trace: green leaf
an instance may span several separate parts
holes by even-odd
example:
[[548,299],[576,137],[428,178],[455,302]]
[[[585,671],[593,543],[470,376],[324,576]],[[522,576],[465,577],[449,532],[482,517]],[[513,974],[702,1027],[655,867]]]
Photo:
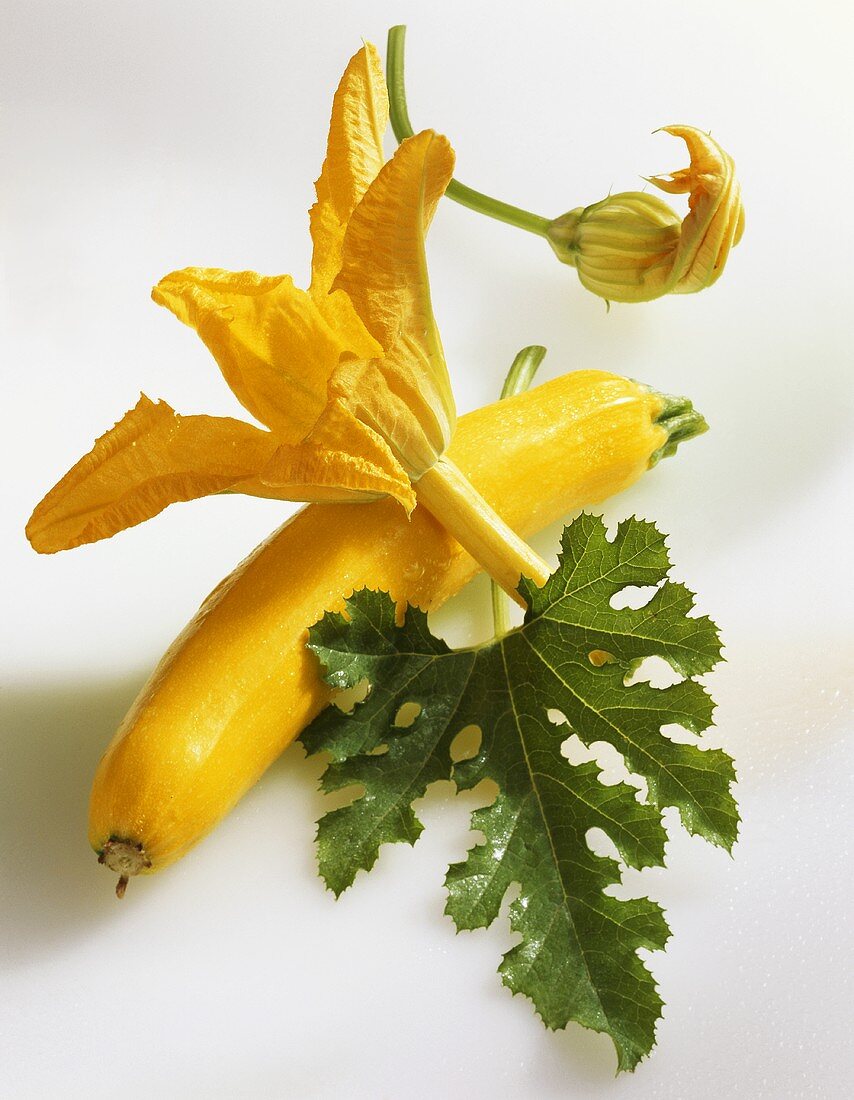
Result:
[[[302,735],[309,754],[325,750],[333,757],[321,783],[326,791],[354,788],[355,800],[323,817],[318,826],[319,868],[336,895],[349,886],[360,869],[371,869],[384,842],[415,842],[422,828],[411,806],[434,780],[452,778],[462,790],[489,778],[499,787],[494,803],[473,813],[472,826],[486,838],[449,870],[447,911],[460,929],[486,927],[497,917],[504,896],[514,882],[521,890],[510,906],[510,922],[522,940],[505,955],[499,970],[509,989],[528,995],[547,1027],[560,1028],[572,1020],[613,1037],[621,1069],[632,1069],[651,1049],[662,1002],[637,951],[662,949],[670,933],[660,907],[646,898],[619,900],[604,891],[621,879],[617,861],[593,853],[587,839],[592,828],[608,835],[625,865],[637,868],[663,864],[665,837],[660,811],[675,806],[688,830],[729,849],[736,838],[738,815],[730,790],[735,771],[726,753],[671,740],[662,730],[673,723],[696,735],[711,725],[713,703],[695,677],[710,670],[721,657],[717,630],[708,618],[690,616],[694,599],[684,587],[666,579],[670,566],[664,538],[652,525],[630,518],[609,542],[601,519],[584,514],[565,530],[559,567],[541,590],[523,579],[521,590],[530,608],[521,627],[481,648],[453,651],[430,634],[425,613],[410,607],[399,625],[394,604],[384,593],[359,592],[347,603],[347,617],[329,614],[311,630],[309,643],[334,687],[351,688],[367,680],[370,694],[348,715],[330,706]],[[596,763],[571,764],[560,749],[572,732],[587,746],[606,741],[620,753],[629,771],[646,781],[646,796],[629,783],[603,784]],[[682,678],[665,689],[627,680],[646,657],[663,657]],[[474,724],[481,732],[480,748],[472,759],[453,765],[450,750],[456,734]],[[653,598],[640,609],[612,607],[613,596],[631,586],[657,586]],[[401,720],[406,703],[421,709],[409,725]]]

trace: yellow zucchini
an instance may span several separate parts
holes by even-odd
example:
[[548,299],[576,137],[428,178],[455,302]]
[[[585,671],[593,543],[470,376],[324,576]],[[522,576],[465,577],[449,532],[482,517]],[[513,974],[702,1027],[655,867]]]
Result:
[[[278,530],[213,591],[161,661],[130,710],[98,766],[91,796],[88,839],[101,860],[120,875],[120,894],[130,874],[154,872],[179,858],[223,817],[330,699],[315,658],[305,647],[307,629],[327,610],[340,609],[346,596],[363,587],[386,590],[396,599],[434,609],[455,593],[479,570],[475,562],[420,505],[408,521],[399,505],[387,499],[365,504],[316,504],[304,508]],[[667,398],[635,382],[599,371],[578,371],[462,417],[448,454],[481,494],[519,535],[528,535],[574,509],[603,500],[627,487],[679,441],[706,427],[687,401]]]

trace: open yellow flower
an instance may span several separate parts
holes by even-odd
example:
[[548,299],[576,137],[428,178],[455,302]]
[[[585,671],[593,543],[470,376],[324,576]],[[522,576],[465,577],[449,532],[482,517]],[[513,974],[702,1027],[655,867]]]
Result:
[[362,500],[390,494],[409,512],[416,502],[412,483],[436,462],[451,438],[456,415],[442,348],[431,308],[423,238],[453,170],[454,155],[446,139],[426,130],[402,145],[385,165],[381,140],[389,117],[382,67],[374,47],[368,44],[351,59],[334,98],[327,152],[309,221],[314,245],[310,291],[299,290],[289,276],[264,277],[254,273],[191,268],[169,274],[153,290],[153,299],[196,330],[211,351],[236,398],[264,428],[229,418],[178,415],[168,404],[143,397],[42,500],[26,527],[33,548],[46,554],[105,538],[154,516],[169,504],[227,490],[294,501]]
[[690,166],[667,177],[651,176],[648,181],[667,193],[689,195],[689,212],[683,220],[657,196],[638,192],[616,193],[593,205],[571,211],[549,224],[545,233],[560,260],[577,268],[580,280],[587,289],[611,301],[630,302],[648,301],[668,293],[691,293],[712,285],[721,275],[732,247],[739,243],[744,229],[744,212],[733,159],[707,134],[691,126],[669,126],[663,130],[686,141],[690,158]]

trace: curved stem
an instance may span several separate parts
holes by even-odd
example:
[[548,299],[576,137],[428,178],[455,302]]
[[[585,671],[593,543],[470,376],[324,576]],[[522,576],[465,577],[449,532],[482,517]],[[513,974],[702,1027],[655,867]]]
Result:
[[[452,179],[446,191],[446,195],[461,204],[473,210],[540,236],[545,236],[550,220],[487,195]],[[387,56],[387,81],[390,105],[390,119],[395,136],[399,142],[414,135],[414,130],[409,117],[406,99],[404,67],[404,56],[406,26],[400,25],[391,28],[388,33]]]
[[[506,377],[500,396],[501,400],[525,392],[530,386],[534,376],[547,351],[543,346],[533,345],[522,349],[515,357]],[[495,638],[499,639],[508,633],[511,628],[508,598],[498,584],[492,579],[491,584],[491,595]]]

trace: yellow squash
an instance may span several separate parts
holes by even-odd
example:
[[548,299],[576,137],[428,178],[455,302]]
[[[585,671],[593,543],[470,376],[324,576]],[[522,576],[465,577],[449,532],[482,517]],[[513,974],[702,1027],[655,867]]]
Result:
[[[310,505],[289,520],[214,590],[162,660],[131,709],[98,766],[91,797],[89,839],[102,861],[120,875],[120,894],[130,874],[152,872],[178,859],[229,811],[331,697],[314,656],[305,649],[306,631],[326,610],[341,609],[345,596],[365,586],[390,592],[395,599],[434,609],[455,593],[478,571],[478,566],[421,504],[409,519],[392,499],[368,503]],[[448,453],[451,459],[511,527],[524,536],[577,508],[598,502],[626,488],[679,440],[702,431],[705,425],[688,403],[666,398],[634,382],[600,371],[579,371],[462,417]]]

